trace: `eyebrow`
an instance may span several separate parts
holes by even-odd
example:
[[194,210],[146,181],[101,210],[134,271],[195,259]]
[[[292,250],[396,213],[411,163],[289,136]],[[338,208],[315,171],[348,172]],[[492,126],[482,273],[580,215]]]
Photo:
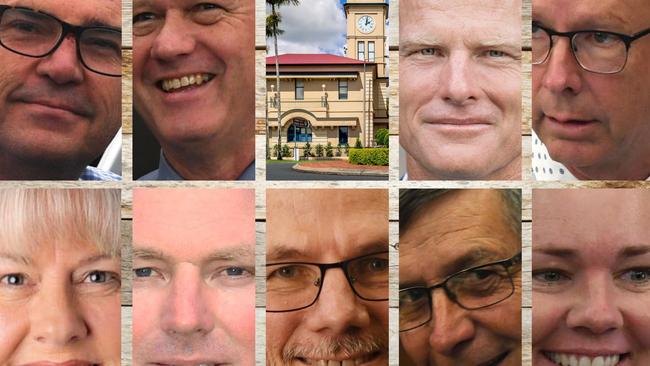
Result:
[[573,249],[557,248],[545,248],[543,249],[533,249],[533,253],[538,253],[551,256],[570,259],[574,259],[577,255],[577,251]]
[[100,254],[98,255],[93,256],[86,258],[85,258],[79,261],[78,265],[87,265],[96,262],[104,260],[112,260],[120,257],[118,256],[112,256],[108,254]]
[[[309,260],[313,255],[302,249],[283,245],[277,245],[267,252],[267,262],[272,262],[298,259]],[[379,242],[375,241],[356,247],[353,255],[351,255],[347,258],[342,258],[345,260],[372,253],[384,251],[388,251],[388,242]]]
[[31,258],[24,256],[20,255],[16,255],[8,253],[0,253],[0,259],[3,259],[27,265],[31,264],[32,262]]
[[[86,265],[103,260],[109,260],[114,259],[119,257],[108,255],[110,254],[101,254],[95,255],[90,257],[84,258],[78,262],[78,265]],[[31,258],[25,256],[6,253],[0,253],[0,259],[6,259],[12,261],[29,265],[33,262]]]
[[[116,26],[109,23],[96,15],[93,15],[84,20],[81,24],[71,24],[77,26],[90,27],[101,27],[110,28],[117,31],[121,31],[121,26]],[[20,9],[29,10],[34,12],[48,15],[57,19],[62,20],[58,16],[47,11],[35,9],[27,6],[16,5],[15,8]],[[70,24],[69,22],[63,21]]]
[[617,256],[619,259],[623,259],[642,255],[649,254],[650,252],[650,245],[635,245],[633,246],[629,246],[624,248],[619,251]]
[[443,273],[448,274],[452,274],[465,269],[480,265],[489,263],[491,261],[503,259],[509,259],[507,258],[502,258],[497,252],[484,248],[472,248],[462,255],[456,258],[452,261],[442,266]]
[[[216,250],[203,257],[200,261],[206,263],[218,261],[230,261],[254,258],[254,249],[247,246],[235,246]],[[142,248],[134,248],[133,253],[133,258],[141,260],[156,260],[170,263],[175,262],[174,258],[166,254],[161,250],[153,248],[146,247]]]

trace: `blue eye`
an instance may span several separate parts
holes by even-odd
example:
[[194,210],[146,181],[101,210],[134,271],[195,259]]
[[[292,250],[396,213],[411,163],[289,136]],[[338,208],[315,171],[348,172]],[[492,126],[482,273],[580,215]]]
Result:
[[502,51],[494,50],[489,50],[487,53],[488,56],[498,58],[506,56],[506,53]]
[[641,284],[650,282],[650,268],[640,268],[636,269],[632,269],[628,271],[623,274],[624,279],[625,279],[638,284]]
[[436,49],[432,48],[425,48],[420,50],[420,54],[427,56],[432,56],[436,54]]
[[246,270],[242,268],[238,267],[229,267],[224,271],[227,276],[241,276],[245,274]]
[[146,268],[138,268],[134,269],[134,274],[135,272],[136,277],[150,277],[153,273],[153,269],[148,267],[144,267]]

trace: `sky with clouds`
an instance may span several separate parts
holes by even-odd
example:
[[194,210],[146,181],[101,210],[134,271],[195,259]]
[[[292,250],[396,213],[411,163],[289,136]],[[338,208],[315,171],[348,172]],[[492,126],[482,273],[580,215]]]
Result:
[[[285,31],[278,39],[278,54],[293,53],[327,53],[339,55],[344,55],[346,24],[345,13],[343,7],[344,0],[301,0],[300,5],[296,6],[284,6],[279,9],[283,19],[280,28]],[[268,55],[274,54],[272,38],[267,40]],[[271,8],[266,8],[269,13]]]

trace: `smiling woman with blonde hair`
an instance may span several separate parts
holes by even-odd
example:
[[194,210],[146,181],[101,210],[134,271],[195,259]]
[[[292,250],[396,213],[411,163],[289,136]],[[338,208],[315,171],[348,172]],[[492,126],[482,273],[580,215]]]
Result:
[[120,190],[104,189],[0,189],[0,315],[0,365],[31,365],[35,363],[60,364],[79,366],[94,365],[120,365],[120,290],[121,286],[119,228]]

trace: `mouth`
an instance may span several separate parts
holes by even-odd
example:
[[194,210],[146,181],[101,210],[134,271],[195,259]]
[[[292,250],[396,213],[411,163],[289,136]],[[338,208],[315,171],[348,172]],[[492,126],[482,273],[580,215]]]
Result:
[[484,363],[479,364],[478,366],[496,366],[498,365],[506,359],[510,352],[511,351],[507,351],[490,360]]
[[448,126],[455,127],[467,127],[487,125],[491,125],[490,121],[480,118],[446,118],[442,119],[436,119],[428,122],[428,123],[436,125]]
[[606,354],[594,356],[589,356],[578,354],[565,353],[547,352],[543,352],[544,356],[550,361],[561,366],[617,366],[629,357],[629,353],[617,354]]
[[22,103],[30,105],[57,113],[61,113],[61,112],[75,115],[76,116],[87,117],[90,115],[81,109],[83,108],[78,108],[72,105],[56,102],[58,101],[42,100],[21,100]]
[[74,360],[63,362],[40,361],[26,364],[21,366],[101,366],[104,364],[98,363],[94,363],[86,361]]
[[195,74],[189,74],[174,78],[163,79],[157,82],[157,86],[165,93],[175,93],[199,87],[208,83],[215,77],[215,74],[207,73],[197,73]]
[[351,357],[344,359],[340,357],[332,357],[328,359],[321,359],[301,357],[296,357],[300,362],[306,365],[325,366],[352,366],[361,365],[371,362],[380,356],[380,352],[373,352],[373,353]]

